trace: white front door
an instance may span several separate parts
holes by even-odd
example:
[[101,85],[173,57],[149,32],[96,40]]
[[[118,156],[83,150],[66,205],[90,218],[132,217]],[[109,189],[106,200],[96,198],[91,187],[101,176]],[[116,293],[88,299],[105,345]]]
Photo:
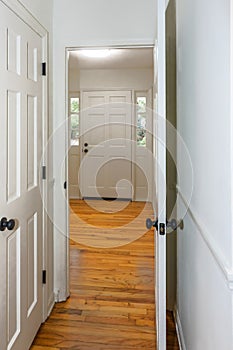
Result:
[[155,101],[154,105],[155,109],[155,152],[156,156],[155,177],[156,199],[155,214],[158,220],[158,228],[157,233],[155,230],[156,244],[156,295],[157,327],[157,350],[166,350],[166,83],[165,44],[165,0],[159,0],[157,6],[157,16],[158,20],[157,41],[154,53],[154,67],[156,67],[154,80],[155,84]]
[[0,231],[0,278],[1,282],[0,293],[0,350],[24,350],[28,349],[42,321],[42,202],[39,183],[39,169],[42,153],[42,80],[41,75],[42,39],[13,12],[0,1],[0,119],[1,123],[0,134],[0,218],[15,219],[15,226],[13,230],[7,229]]
[[81,137],[82,159],[80,166],[81,197],[132,199],[132,116],[131,91],[96,91],[94,92],[83,92],[81,99]]

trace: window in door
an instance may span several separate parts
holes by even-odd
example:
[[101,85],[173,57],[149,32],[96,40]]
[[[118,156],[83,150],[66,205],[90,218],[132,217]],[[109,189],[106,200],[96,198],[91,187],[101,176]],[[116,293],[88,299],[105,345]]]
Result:
[[78,146],[79,144],[79,136],[80,130],[79,126],[80,116],[80,99],[79,94],[76,94],[69,98],[69,113],[70,119],[71,139],[71,146],[76,145]]
[[146,134],[147,110],[146,112],[147,106],[147,100],[146,93],[136,93],[136,124],[137,122],[136,132],[137,146],[142,147],[146,147]]

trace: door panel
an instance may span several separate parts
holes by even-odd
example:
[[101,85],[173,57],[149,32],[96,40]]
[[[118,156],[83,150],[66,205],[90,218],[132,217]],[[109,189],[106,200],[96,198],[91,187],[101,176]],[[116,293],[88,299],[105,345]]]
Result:
[[40,73],[42,57],[42,39],[17,16],[0,1],[0,50],[1,54],[0,65],[0,118],[1,122],[0,137],[0,160],[1,164],[0,175],[1,180],[0,187],[0,215],[8,219],[15,218],[16,226],[12,231],[6,230],[0,232],[0,276],[1,280],[0,297],[1,302],[0,309],[0,349],[17,350],[28,349],[42,321],[42,201],[39,184],[39,170],[42,153],[42,80]]
[[37,219],[37,212],[33,216],[28,219],[27,226],[27,271],[28,275],[27,282],[27,317],[29,317],[33,310],[36,304],[38,299],[37,286],[37,271],[38,251],[37,242],[38,242]]
[[[5,248],[8,254],[7,267],[6,275],[7,277],[7,289],[6,304],[8,308],[8,313],[7,336],[7,341],[11,349],[11,344],[13,344],[15,340],[18,336],[21,330],[21,302],[20,298],[21,282],[20,276],[21,276],[20,250],[20,249],[20,228],[6,238],[6,246]],[[14,288],[11,287],[14,286]]]
[[28,95],[27,98],[27,189],[29,190],[36,186],[37,186],[37,141],[37,127],[37,97]]
[[[100,91],[96,92],[82,92],[82,99],[81,124],[81,145],[83,150],[80,171],[82,197],[88,197],[127,198],[132,199],[132,189],[131,185],[132,181],[132,148],[131,141],[132,137],[131,114],[131,92],[127,91]],[[85,147],[85,142],[89,145]]]
[[20,195],[20,177],[21,171],[20,156],[20,148],[17,146],[20,144],[21,134],[21,125],[20,121],[21,117],[21,110],[20,106],[21,98],[21,92],[11,91],[8,90],[7,93],[7,142],[7,162],[6,166],[7,172],[7,203],[17,199]]

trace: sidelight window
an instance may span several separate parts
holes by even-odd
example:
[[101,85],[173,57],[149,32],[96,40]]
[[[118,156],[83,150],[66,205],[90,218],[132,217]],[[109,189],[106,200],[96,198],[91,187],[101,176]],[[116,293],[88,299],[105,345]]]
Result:
[[137,125],[136,129],[137,145],[142,147],[146,147],[146,118],[147,100],[146,96],[137,95],[136,98],[136,117]]
[[75,96],[77,97],[70,97],[70,107],[69,105],[70,111],[70,117],[71,135],[71,145],[79,145],[79,136],[80,130],[79,126],[80,116],[80,100],[79,96]]

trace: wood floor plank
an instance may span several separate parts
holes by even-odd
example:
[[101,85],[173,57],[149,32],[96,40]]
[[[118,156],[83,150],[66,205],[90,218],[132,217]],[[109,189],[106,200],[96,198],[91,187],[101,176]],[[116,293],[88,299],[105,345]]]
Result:
[[[38,333],[30,350],[63,350],[67,349],[82,350],[156,350],[155,306],[154,253],[154,235],[152,231],[145,232],[145,217],[154,217],[151,204],[141,202],[129,203],[98,201],[89,201],[71,200],[71,220],[70,254],[70,298],[65,302],[56,304],[50,316]],[[168,350],[179,350],[172,314],[167,314],[168,328]]]

